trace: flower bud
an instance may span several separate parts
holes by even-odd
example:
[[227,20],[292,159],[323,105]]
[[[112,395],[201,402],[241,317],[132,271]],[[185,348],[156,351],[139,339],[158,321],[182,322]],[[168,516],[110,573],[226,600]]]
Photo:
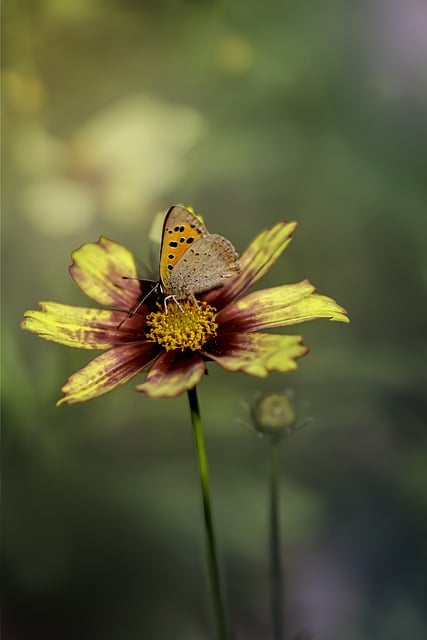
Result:
[[287,433],[291,432],[296,422],[296,412],[291,400],[287,395],[280,393],[269,393],[262,396],[257,402],[252,409],[252,416],[255,427],[260,433],[279,437]]

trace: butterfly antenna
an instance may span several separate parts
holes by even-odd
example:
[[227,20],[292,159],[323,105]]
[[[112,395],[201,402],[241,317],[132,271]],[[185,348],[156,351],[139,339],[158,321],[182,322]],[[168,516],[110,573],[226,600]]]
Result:
[[[159,283],[157,282],[145,296],[135,304],[132,308],[128,313],[126,317],[121,320],[116,329],[120,329],[124,322],[132,317],[136,314],[139,309],[153,292],[158,289]],[[137,279],[139,278],[134,278],[123,276],[124,279]]]

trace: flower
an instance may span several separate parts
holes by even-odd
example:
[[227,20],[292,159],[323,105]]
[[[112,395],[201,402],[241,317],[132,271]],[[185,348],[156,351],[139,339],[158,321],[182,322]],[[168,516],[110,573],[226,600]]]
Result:
[[[288,372],[297,368],[296,360],[308,352],[301,336],[264,333],[265,329],[281,327],[319,318],[348,322],[346,311],[330,298],[319,294],[308,280],[245,294],[269,269],[289,243],[297,223],[280,222],[259,234],[239,259],[241,272],[225,282],[224,286],[198,296],[197,304],[190,300],[177,303],[169,300],[166,310],[159,295],[148,281],[138,280],[133,256],[125,247],[105,237],[94,243],[86,243],[73,253],[70,274],[80,289],[94,301],[110,308],[102,309],[71,306],[52,302],[41,302],[39,310],[26,312],[21,326],[47,340],[74,347],[105,351],[69,377],[62,388],[63,396],[57,404],[82,402],[106,393],[148,369],[145,380],[135,388],[151,397],[175,397],[197,385],[205,373],[208,361],[214,361],[229,371],[242,371],[262,378],[271,371]],[[153,293],[139,303],[151,289]]]

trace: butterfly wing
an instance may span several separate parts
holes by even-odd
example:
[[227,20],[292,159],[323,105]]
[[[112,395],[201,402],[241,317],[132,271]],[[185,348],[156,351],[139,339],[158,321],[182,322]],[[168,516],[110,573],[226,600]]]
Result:
[[218,234],[209,234],[194,242],[181,257],[171,271],[168,280],[169,293],[173,293],[179,297],[184,297],[194,295],[222,286],[227,278],[237,275],[240,271],[238,255],[231,242]]
[[174,205],[168,211],[164,221],[162,235],[160,259],[160,277],[165,293],[173,293],[171,290],[170,279],[172,274],[177,264],[190,247],[208,234],[206,227],[198,218],[187,209],[179,205]]

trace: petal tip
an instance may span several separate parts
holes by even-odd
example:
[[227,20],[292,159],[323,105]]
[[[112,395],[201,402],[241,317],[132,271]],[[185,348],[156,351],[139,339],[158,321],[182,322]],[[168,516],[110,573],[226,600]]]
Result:
[[332,321],[347,323],[350,323],[350,320],[347,309],[335,303],[335,306],[334,313],[332,313],[329,319]]

